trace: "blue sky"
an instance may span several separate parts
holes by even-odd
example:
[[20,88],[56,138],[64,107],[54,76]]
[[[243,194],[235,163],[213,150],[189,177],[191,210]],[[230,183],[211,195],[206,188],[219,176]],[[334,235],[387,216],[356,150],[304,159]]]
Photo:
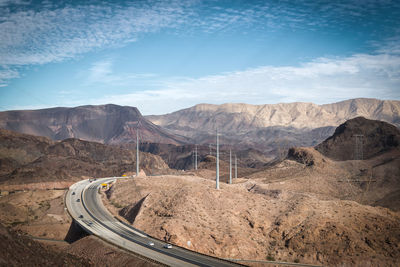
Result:
[[33,109],[61,106],[72,106],[113,103],[122,105],[137,106],[143,114],[162,114],[201,103],[235,103],[266,104],[284,102],[313,102],[318,104],[329,103],[358,97],[400,100],[400,1],[381,0],[335,1],[245,1],[192,0],[184,1],[58,1],[0,0],[0,110]]

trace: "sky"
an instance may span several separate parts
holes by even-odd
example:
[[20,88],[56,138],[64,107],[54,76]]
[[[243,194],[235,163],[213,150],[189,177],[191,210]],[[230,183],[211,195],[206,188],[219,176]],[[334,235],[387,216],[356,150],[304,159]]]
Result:
[[0,110],[40,109],[59,106],[70,107],[85,105],[114,104],[138,107],[142,114],[164,114],[202,103],[218,104],[227,103],[268,104],[287,102],[312,102],[318,104],[331,103],[359,97],[400,100],[400,0],[350,0],[344,1],[326,0],[275,0],[267,1],[236,0],[136,1],[80,1],[0,0]]

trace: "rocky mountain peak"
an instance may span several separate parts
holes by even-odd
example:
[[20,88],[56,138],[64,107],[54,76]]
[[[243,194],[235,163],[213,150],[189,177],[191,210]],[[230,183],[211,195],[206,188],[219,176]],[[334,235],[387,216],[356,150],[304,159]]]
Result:
[[400,130],[395,126],[385,122],[376,120],[370,120],[363,117],[356,117],[356,118],[349,120],[337,127],[333,135],[320,144],[316,146],[316,149],[328,157],[338,160],[367,159],[394,148],[398,148],[400,144]]
[[145,119],[136,107],[124,106],[120,106],[112,104],[105,105],[93,105],[81,106],[73,108],[62,108],[64,107],[35,110],[10,111],[0,112],[0,128],[38,136],[45,136],[55,140],[62,140],[68,138],[76,138],[84,140],[115,144],[134,142],[136,138],[136,129],[139,127],[141,140],[165,143],[180,144],[184,142],[184,138],[180,138]]

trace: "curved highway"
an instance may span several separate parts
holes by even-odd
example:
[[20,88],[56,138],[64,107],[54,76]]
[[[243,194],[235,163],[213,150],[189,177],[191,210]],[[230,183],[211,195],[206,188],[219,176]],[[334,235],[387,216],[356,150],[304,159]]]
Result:
[[66,196],[66,206],[70,214],[73,218],[84,230],[120,247],[167,265],[172,266],[242,266],[239,264],[235,263],[205,255],[201,254],[179,247],[173,245],[172,248],[165,248],[166,243],[160,240],[152,238],[145,233],[119,221],[109,213],[102,203],[101,196],[98,192],[102,183],[110,183],[121,177],[99,178],[94,181],[84,180],[71,186]]

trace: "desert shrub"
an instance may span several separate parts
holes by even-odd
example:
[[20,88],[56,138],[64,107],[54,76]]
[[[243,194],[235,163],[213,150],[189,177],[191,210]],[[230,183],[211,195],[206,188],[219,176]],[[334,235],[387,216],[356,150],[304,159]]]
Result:
[[273,257],[271,254],[268,254],[266,258],[268,261],[275,261],[274,255]]

